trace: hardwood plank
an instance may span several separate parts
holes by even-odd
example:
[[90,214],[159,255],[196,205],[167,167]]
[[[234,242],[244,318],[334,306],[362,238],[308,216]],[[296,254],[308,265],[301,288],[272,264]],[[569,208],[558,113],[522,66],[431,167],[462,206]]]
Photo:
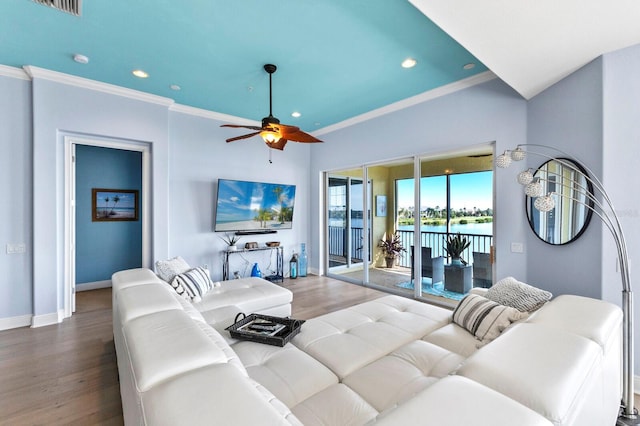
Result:
[[[77,293],[77,312],[60,324],[34,329],[28,327],[4,331],[0,331],[0,425],[123,425],[115,350],[112,331],[111,289],[99,289]],[[310,276],[293,280],[286,279],[282,286],[293,291],[292,317],[306,319],[384,296],[386,293],[324,277]]]

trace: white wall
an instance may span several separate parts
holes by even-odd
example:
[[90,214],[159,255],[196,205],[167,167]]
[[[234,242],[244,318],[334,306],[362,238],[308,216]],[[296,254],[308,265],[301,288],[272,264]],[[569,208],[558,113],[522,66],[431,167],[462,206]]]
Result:
[[[635,266],[640,258],[640,220],[640,188],[638,184],[637,173],[631,173],[638,169],[638,160],[640,156],[640,81],[637,77],[640,70],[640,44],[623,50],[605,55],[603,59],[604,65],[604,104],[603,181],[612,200],[625,232],[632,265]],[[617,254],[613,240],[606,235],[603,239],[603,294],[606,299],[620,301],[619,284],[619,277],[615,270]],[[640,284],[637,268],[632,273],[632,284]]]
[[[321,187],[319,183],[323,171],[331,170],[411,155],[432,155],[468,148],[475,145],[495,142],[497,153],[526,141],[526,118],[527,104],[525,100],[500,80],[491,81],[387,115],[323,135],[324,144],[317,144],[312,147],[311,177],[312,181],[311,230],[312,253],[309,264],[315,269],[320,268],[319,257],[322,241],[318,238],[322,233]],[[513,172],[497,169],[495,175],[496,184],[495,219],[495,242],[498,278],[510,275],[526,280],[527,274],[525,254],[510,253],[510,242],[524,242],[529,229],[524,217],[524,207],[520,188],[512,177]]]
[[[528,143],[550,145],[570,154],[600,177],[602,172],[602,61],[597,59],[546,90],[529,101],[528,122]],[[602,223],[597,217],[593,217],[590,225],[579,239],[567,245],[555,246],[544,243],[531,232],[527,233],[528,259],[528,276],[533,284],[545,287],[555,295],[564,294],[577,294],[597,298],[601,297],[601,282],[593,277],[601,277]],[[547,160],[533,155],[529,157],[529,167],[536,168]]]
[[153,154],[152,175],[153,185],[152,250],[154,256],[165,257],[168,251],[168,239],[165,231],[168,227],[168,139],[167,134],[168,100],[153,103],[79,87],[50,79],[60,77],[35,69],[33,73],[33,191],[33,313],[37,323],[39,317],[50,321],[50,316],[63,308],[64,282],[64,133],[122,139],[150,144]]
[[[2,119],[0,132],[0,211],[0,329],[28,325],[32,311],[32,196],[32,177],[31,86],[30,80],[13,69],[0,68],[0,115]],[[8,243],[12,244],[25,243],[25,253],[7,254],[6,247]]]
[[[151,199],[152,261],[180,254],[194,265],[208,265],[214,278],[222,277],[222,251],[225,246],[213,231],[213,216],[217,178],[225,178],[295,184],[297,190],[293,229],[262,236],[245,236],[241,242],[279,240],[285,248],[285,263],[294,250],[299,251],[300,243],[309,241],[309,146],[290,142],[285,151],[273,151],[273,163],[268,162],[268,148],[259,138],[228,144],[224,140],[242,130],[220,129],[222,122],[215,118],[191,115],[173,107],[173,101],[78,79],[36,68],[28,68],[31,78],[20,69],[4,67],[0,70],[0,88],[5,95],[0,100],[0,111],[7,120],[0,130],[3,180],[0,184],[0,196],[7,200],[2,222],[2,244],[26,242],[26,254],[0,255],[0,265],[4,273],[0,283],[0,329],[26,325],[32,321],[39,325],[55,322],[60,318],[64,305],[64,134],[122,140],[151,146],[152,160]],[[236,257],[232,270],[245,270],[249,262],[257,262],[265,269],[270,266],[269,257],[266,253]]]
[[[209,265],[213,279],[222,279],[222,252],[227,247],[220,237],[225,233],[214,233],[213,228],[217,186],[217,179],[221,178],[296,185],[296,195],[292,230],[281,230],[276,234],[242,236],[239,245],[243,247],[246,242],[257,242],[261,245],[268,241],[280,241],[285,248],[285,263],[290,259],[293,250],[300,252],[300,243],[308,241],[309,235],[309,207],[310,189],[308,165],[309,161],[309,145],[289,142],[284,151],[272,151],[273,163],[269,163],[269,150],[261,138],[255,137],[230,143],[224,142],[227,138],[249,132],[249,130],[220,128],[225,122],[172,111],[169,119],[170,139],[170,163],[169,256],[181,255],[191,265]],[[231,271],[240,271],[242,275],[250,273],[251,262],[259,263],[261,270],[265,273],[271,259],[275,270],[275,256],[268,252],[257,252],[249,254],[237,254],[230,257]]]
[[[631,284],[637,291],[640,287],[640,270],[637,266],[640,258],[640,191],[638,174],[640,154],[640,78],[640,44],[632,47],[608,54],[603,57],[604,91],[603,172],[602,178],[619,217],[626,236],[631,268]],[[619,304],[621,300],[621,287],[619,274],[616,270],[617,253],[612,238],[606,233],[603,237],[602,252],[602,289],[603,299]],[[640,299],[634,296],[635,310],[635,329],[634,337],[636,351],[635,370],[637,376],[640,369],[640,352],[638,344],[640,340]]]

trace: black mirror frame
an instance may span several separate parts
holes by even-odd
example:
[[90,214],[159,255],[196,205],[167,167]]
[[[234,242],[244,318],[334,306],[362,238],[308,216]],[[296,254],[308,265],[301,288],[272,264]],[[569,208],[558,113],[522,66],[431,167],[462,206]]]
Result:
[[[594,203],[592,199],[588,199],[587,204],[587,213],[581,228],[571,239],[565,242],[557,243],[553,243],[546,240],[535,230],[531,215],[533,200],[530,196],[525,195],[524,199],[525,205],[525,211],[528,223],[532,231],[540,240],[549,245],[558,246],[565,245],[575,241],[584,233],[590,223],[592,216]],[[584,167],[575,160],[566,158],[549,159],[541,164],[534,173],[534,178],[539,170],[547,164],[553,161],[560,160],[571,165],[586,177],[587,189],[588,193],[593,197],[593,187],[588,173]]]

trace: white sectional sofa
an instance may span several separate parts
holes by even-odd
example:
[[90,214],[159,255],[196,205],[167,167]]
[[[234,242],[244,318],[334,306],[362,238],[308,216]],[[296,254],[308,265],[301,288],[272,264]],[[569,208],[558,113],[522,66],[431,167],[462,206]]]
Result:
[[229,280],[194,304],[184,300],[150,270],[138,269],[118,272],[113,277],[113,322],[125,423],[129,425],[383,425],[581,425],[614,425],[617,416],[621,393],[621,310],[607,302],[575,296],[559,296],[524,320],[516,323],[482,348],[472,334],[452,321],[452,311],[397,296],[388,296],[306,321],[294,340],[283,348],[232,339],[224,329],[238,312],[263,312],[283,316],[290,315],[291,292],[262,279]]

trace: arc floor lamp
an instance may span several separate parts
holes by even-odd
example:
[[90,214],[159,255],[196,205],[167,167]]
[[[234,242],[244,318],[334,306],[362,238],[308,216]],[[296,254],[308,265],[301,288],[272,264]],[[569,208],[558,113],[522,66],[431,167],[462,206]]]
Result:
[[555,161],[573,172],[568,176],[564,176],[559,180],[552,180],[558,185],[571,187],[571,191],[559,191],[559,193],[544,193],[542,183],[547,177],[535,177],[531,168],[518,174],[517,181],[524,186],[526,195],[534,199],[535,208],[542,212],[548,212],[555,208],[555,197],[566,197],[594,213],[604,224],[612,235],[616,245],[622,285],[623,335],[622,359],[623,377],[622,402],[617,424],[623,426],[640,424],[634,404],[634,321],[633,294],[630,279],[628,254],[624,234],[615,209],[602,183],[590,169],[583,165],[584,169],[577,167],[580,163],[575,157],[551,146],[536,144],[521,144],[512,150],[508,150],[495,158],[496,167],[507,168],[515,161],[524,160],[529,154]]

